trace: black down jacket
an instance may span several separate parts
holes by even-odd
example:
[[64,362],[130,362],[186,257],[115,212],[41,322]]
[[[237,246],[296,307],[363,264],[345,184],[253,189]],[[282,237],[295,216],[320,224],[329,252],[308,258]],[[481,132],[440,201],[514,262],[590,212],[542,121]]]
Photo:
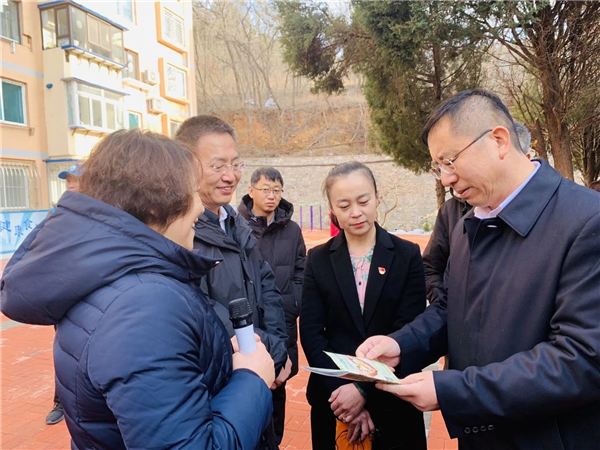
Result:
[[201,215],[197,224],[194,242],[194,248],[199,250],[202,255],[211,258],[223,260],[223,263],[211,270],[201,281],[201,287],[232,337],[234,332],[229,319],[228,305],[231,300],[243,297],[248,298],[254,311],[253,319],[255,332],[260,336],[275,363],[277,373],[287,360],[285,322],[281,296],[275,285],[275,279],[269,264],[265,262],[257,247],[257,243],[245,219],[228,204],[225,208],[229,215],[227,219],[233,238],[229,237],[219,226],[208,218],[206,214]]
[[303,275],[306,258],[306,248],[300,227],[291,219],[294,211],[293,205],[283,198],[276,210],[273,222],[267,225],[266,217],[253,215],[253,199],[248,195],[244,195],[238,209],[239,213],[247,220],[258,243],[258,248],[263,257],[270,265],[275,275],[275,283],[282,296],[286,324],[288,353],[292,362],[292,368],[291,377],[298,372],[297,324],[302,292]]

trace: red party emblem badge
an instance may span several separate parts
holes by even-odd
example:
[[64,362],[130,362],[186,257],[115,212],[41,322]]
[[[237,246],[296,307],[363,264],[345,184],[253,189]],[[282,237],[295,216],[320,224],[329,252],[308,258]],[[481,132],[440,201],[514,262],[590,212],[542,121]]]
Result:
[[378,270],[381,275],[384,275],[386,273],[386,269],[383,267],[379,267]]

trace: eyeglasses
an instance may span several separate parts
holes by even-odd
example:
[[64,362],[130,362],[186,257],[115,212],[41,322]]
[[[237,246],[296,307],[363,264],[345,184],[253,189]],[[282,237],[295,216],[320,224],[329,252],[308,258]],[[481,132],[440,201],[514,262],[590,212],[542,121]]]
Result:
[[440,164],[432,161],[431,165],[430,174],[438,180],[441,180],[441,176],[442,172],[446,174],[451,174],[455,172],[456,168],[454,162],[460,155],[460,154],[466,150],[482,138],[488,133],[494,130],[493,129],[489,129],[485,131],[465,147],[457,153],[451,158],[442,160]]
[[284,192],[283,189],[276,189],[262,188],[258,188],[254,186],[252,186],[254,190],[260,191],[263,195],[268,196],[266,195],[272,194],[277,197],[281,195]]
[[243,172],[247,165],[243,162],[237,162],[235,163],[215,164],[213,165],[203,164],[204,166],[209,168],[216,173],[220,173],[224,171],[229,167],[234,172]]

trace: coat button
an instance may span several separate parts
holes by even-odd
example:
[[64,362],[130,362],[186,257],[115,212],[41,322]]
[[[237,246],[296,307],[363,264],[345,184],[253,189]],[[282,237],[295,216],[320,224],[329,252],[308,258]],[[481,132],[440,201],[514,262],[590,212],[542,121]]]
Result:
[[465,427],[464,429],[464,433],[466,434],[470,434],[471,432],[471,428],[469,427]]
[[479,428],[476,426],[472,428],[472,432],[474,433],[478,433],[479,432]]
[[493,431],[495,427],[493,426],[495,425],[489,425],[488,428],[489,431]]
[[487,431],[487,427],[484,425],[483,424],[480,428],[481,431],[483,432]]

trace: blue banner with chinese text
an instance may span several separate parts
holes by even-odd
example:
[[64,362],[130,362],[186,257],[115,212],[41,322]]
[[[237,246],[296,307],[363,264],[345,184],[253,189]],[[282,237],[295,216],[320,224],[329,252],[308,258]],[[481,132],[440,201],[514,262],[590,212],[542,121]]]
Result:
[[14,253],[25,238],[35,227],[45,219],[48,214],[48,210],[37,210],[33,211],[22,211],[0,212],[0,235],[1,249],[0,254],[4,255]]

